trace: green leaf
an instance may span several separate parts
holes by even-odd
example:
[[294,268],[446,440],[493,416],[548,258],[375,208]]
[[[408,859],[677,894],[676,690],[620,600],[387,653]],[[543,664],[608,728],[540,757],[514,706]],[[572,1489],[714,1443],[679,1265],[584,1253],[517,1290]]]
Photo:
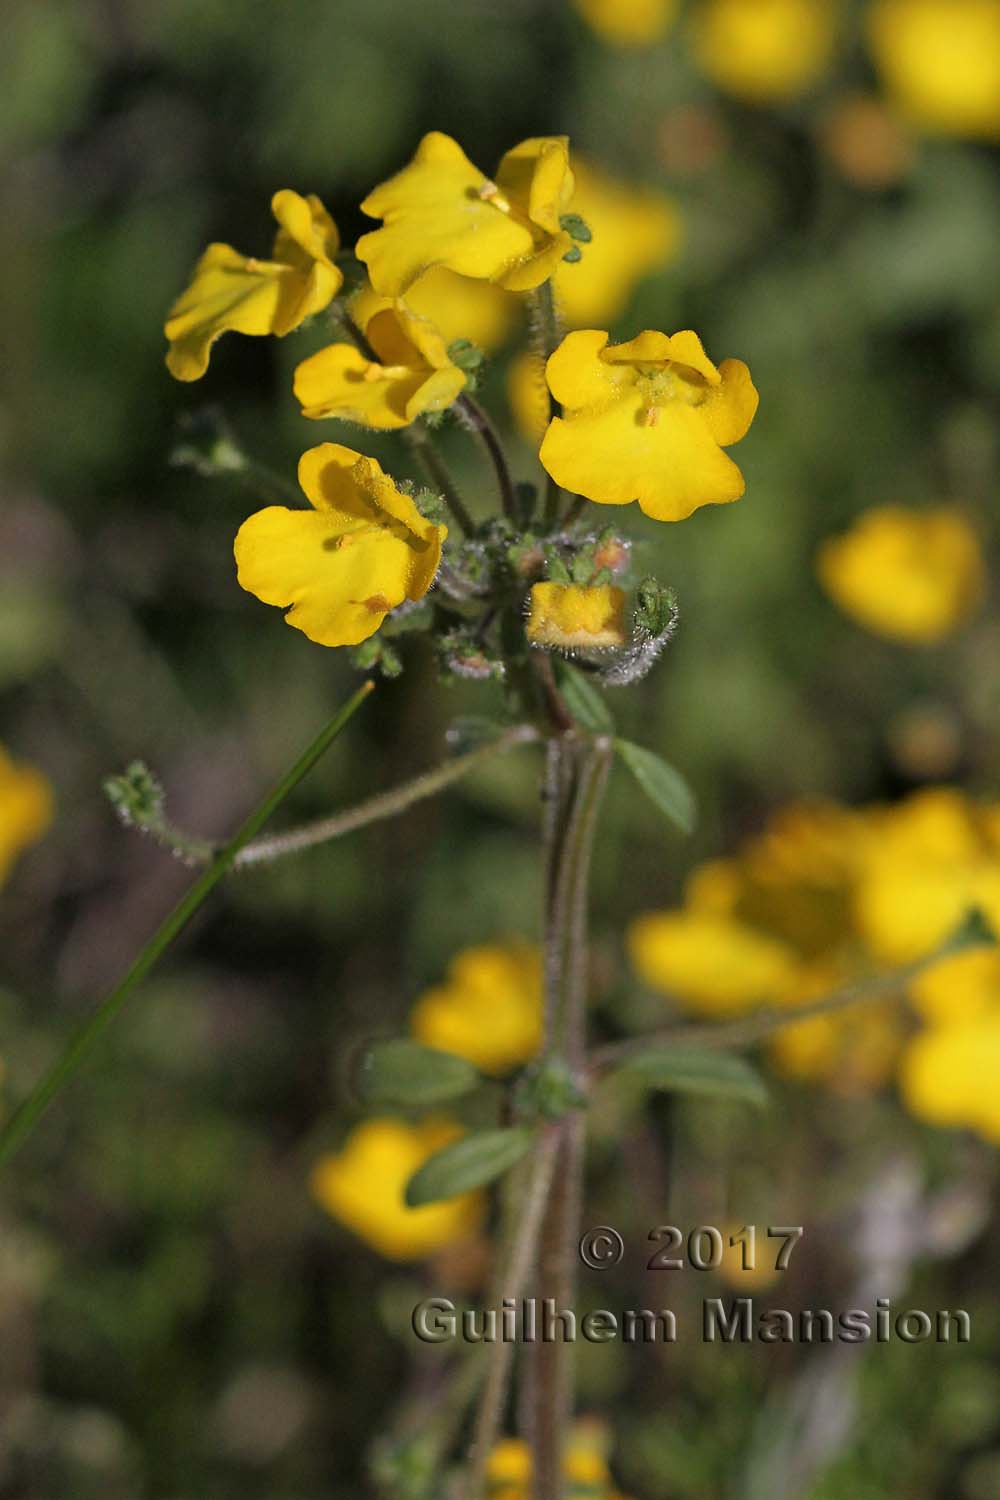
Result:
[[768,1095],[766,1085],[757,1070],[743,1058],[726,1052],[663,1047],[651,1048],[623,1065],[622,1071],[638,1077],[649,1087],[667,1092],[712,1095],[737,1099],[760,1106],[767,1102]]
[[365,1053],[361,1064],[359,1088],[366,1102],[379,1105],[427,1105],[457,1098],[476,1088],[480,1081],[480,1074],[465,1058],[425,1046],[411,1039],[399,1038],[375,1045]]
[[556,663],[556,675],[558,688],[571,715],[584,729],[596,734],[614,734],[614,722],[604,698],[583,673],[565,663]]
[[690,786],[677,770],[654,752],[623,739],[615,739],[615,746],[618,753],[642,789],[659,810],[685,834],[690,834],[695,826],[697,814],[695,798]]
[[460,1194],[493,1181],[505,1173],[525,1155],[533,1143],[534,1133],[527,1128],[518,1127],[474,1132],[447,1146],[429,1158],[408,1181],[404,1200],[412,1208]]
[[980,908],[973,906],[968,910],[958,928],[953,932],[942,946],[941,952],[942,956],[951,955],[978,948],[998,946],[998,937],[989,918]]

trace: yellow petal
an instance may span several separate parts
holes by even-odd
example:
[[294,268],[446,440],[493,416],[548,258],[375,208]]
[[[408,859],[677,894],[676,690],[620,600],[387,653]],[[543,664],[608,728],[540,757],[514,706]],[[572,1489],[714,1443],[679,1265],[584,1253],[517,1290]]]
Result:
[[191,284],[171,308],[164,330],[171,345],[166,362],[174,377],[187,382],[201,377],[207,368],[212,342],[227,330],[253,335],[284,335],[333,300],[342,283],[342,274],[330,258],[338,246],[337,229],[318,198],[306,198],[284,189],[273,197],[272,208],[281,226],[275,240],[272,261],[243,256],[227,244],[211,244],[197,263]]
[[406,426],[424,411],[442,410],[449,406],[465,385],[465,374],[450,362],[440,334],[430,325],[398,308],[386,308],[372,316],[365,333],[379,361],[371,361],[353,345],[337,344],[320,351],[296,367],[294,391],[307,418],[338,417],[382,430]]
[[14,862],[24,849],[41,838],[51,822],[53,813],[53,794],[48,780],[33,766],[15,763],[0,745],[0,883],[4,880]]
[[741,471],[718,446],[706,418],[698,409],[675,402],[656,410],[652,426],[641,392],[634,388],[604,408],[574,413],[570,420],[554,418],[546,433],[539,454],[543,467],[562,487],[603,504],[625,504],[635,500],[652,519],[671,521],[682,520],[702,505],[725,503],[738,499],[746,489]]
[[825,542],[817,557],[817,571],[823,587],[842,610],[870,630],[887,638],[914,645],[933,645],[958,629],[981,602],[986,570],[977,536],[959,511],[944,506],[922,511],[887,505],[865,512],[845,535]]
[[692,19],[692,42],[696,59],[708,77],[722,89],[751,102],[785,101],[801,94],[819,78],[831,61],[836,39],[839,0],[702,0]]
[[1000,1016],[995,1015],[953,1027],[931,1029],[917,1036],[904,1053],[900,1070],[900,1089],[906,1107],[919,1118],[940,1126],[971,1128],[993,1143],[1000,1143],[1000,1092],[995,1084],[1000,1070]]
[[541,959],[537,949],[513,943],[509,946],[489,945],[464,950],[451,962],[445,982],[426,991],[418,1000],[411,1015],[411,1032],[423,1044],[463,1056],[483,1072],[500,1075],[531,1060],[537,1054],[542,1038],[542,986]]
[[609,346],[604,352],[603,358],[610,363],[628,363],[645,365],[672,364],[684,366],[702,377],[711,386],[719,385],[721,378],[719,371],[706,354],[698,335],[689,329],[670,336],[651,330],[645,330],[632,340],[618,345]]
[[164,329],[171,346],[167,356],[167,366],[176,379],[189,381],[202,377],[208,365],[211,343],[227,330],[258,336],[272,332],[278,324],[285,324],[301,303],[302,279],[299,272],[276,263],[244,257],[228,245],[211,244],[197,263],[191,284],[172,307]]
[[652,988],[676,996],[698,1010],[717,1015],[735,1014],[785,991],[798,966],[792,950],[770,936],[735,919],[703,911],[683,910],[644,914],[632,922],[626,935],[630,960],[641,980]]
[[299,481],[316,508],[313,513],[272,506],[250,517],[239,530],[235,545],[239,583],[264,602],[289,609],[285,620],[317,643],[329,646],[357,644],[378,630],[387,612],[407,599],[418,599],[428,590],[437,569],[446,529],[423,518],[410,497],[400,492],[376,462],[338,444],[324,444],[305,453],[299,464]]
[[349,533],[323,513],[290,510],[276,505],[250,516],[237,533],[235,551],[240,585],[266,603],[289,609],[285,620],[319,644],[329,646],[354,645],[366,639],[379,628],[387,612],[405,599],[409,559],[406,543],[377,527],[360,527]]
[[442,265],[460,274],[494,280],[518,262],[530,256],[535,245],[530,230],[482,195],[490,189],[487,178],[470,162],[454,139],[436,131],[424,136],[410,165],[371,192],[361,205],[367,215],[384,220],[382,227],[361,237],[356,246],[357,257],[366,264],[373,287],[380,295],[400,296],[429,268]]
[[435,1152],[461,1136],[463,1130],[450,1122],[430,1120],[414,1126],[390,1118],[376,1118],[355,1126],[339,1152],[320,1159],[311,1172],[310,1188],[319,1205],[387,1258],[399,1261],[418,1260],[474,1232],[482,1221],[486,1201],[480,1191],[415,1208],[408,1207],[403,1197],[408,1179]]
[[674,258],[681,233],[680,217],[668,198],[653,189],[620,183],[573,154],[575,189],[568,211],[581,215],[593,234],[591,241],[581,247],[581,260],[556,267],[555,283],[560,309],[569,327],[578,328],[610,323],[620,317],[638,280]]
[[565,408],[583,408],[615,399],[623,386],[632,385],[632,372],[626,367],[621,368],[599,357],[608,344],[609,334],[596,330],[578,330],[568,334],[547,361],[546,376],[551,393]]
[[1000,139],[1000,4],[995,0],[875,0],[868,10],[867,27],[873,59],[893,102],[910,121],[931,132],[990,140]]
[[526,629],[527,637],[533,644],[569,648],[603,649],[625,645],[626,639],[624,616],[625,593],[613,585],[593,586],[562,585],[551,581],[534,584],[530,594],[530,611]]
[[759,395],[753,384],[748,367],[741,361],[727,358],[719,367],[720,383],[712,388],[699,408],[716,442],[724,448],[741,440],[749,430],[759,404]]
[[506,153],[502,159],[497,172],[497,184],[503,195],[520,214],[553,236],[560,233],[560,216],[565,212],[573,193],[574,179],[569,157],[568,136],[528,138]]
[[612,45],[626,48],[647,46],[659,39],[673,22],[679,7],[679,0],[573,0],[576,8],[584,19],[600,37]]

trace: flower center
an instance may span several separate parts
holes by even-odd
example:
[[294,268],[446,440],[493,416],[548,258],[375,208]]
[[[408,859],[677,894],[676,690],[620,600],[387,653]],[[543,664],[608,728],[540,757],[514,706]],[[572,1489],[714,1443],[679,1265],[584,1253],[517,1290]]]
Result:
[[708,396],[705,384],[687,379],[669,365],[637,365],[635,369],[636,379],[643,401],[643,424],[649,427],[657,425],[662,409],[674,401],[691,406],[700,406]]

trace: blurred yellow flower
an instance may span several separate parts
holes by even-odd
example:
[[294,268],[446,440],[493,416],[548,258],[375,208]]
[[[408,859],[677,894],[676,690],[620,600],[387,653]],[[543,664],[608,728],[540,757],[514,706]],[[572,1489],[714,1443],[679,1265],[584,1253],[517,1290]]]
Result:
[[529,350],[515,355],[507,367],[506,385],[508,401],[518,429],[529,443],[536,449],[541,442],[550,418],[550,401],[545,375],[545,360]]
[[657,41],[675,21],[680,0],[574,0],[575,7],[594,32],[611,45],[626,48],[647,46]]
[[623,184],[573,153],[572,162],[576,186],[569,206],[572,213],[583,218],[593,238],[580,246],[581,258],[573,263],[558,263],[553,280],[561,313],[567,326],[578,328],[610,324],[623,313],[636,283],[647,273],[664,265],[676,252],[680,237],[680,217],[668,198],[654,189]]
[[310,1190],[321,1207],[388,1259],[402,1261],[418,1260],[472,1233],[480,1226],[486,1205],[482,1192],[475,1192],[411,1209],[403,1196],[409,1179],[429,1157],[462,1135],[462,1128],[450,1121],[434,1119],[413,1126],[391,1118],[375,1118],[354,1127],[340,1151],[321,1158],[310,1173]]
[[795,98],[810,88],[828,68],[833,54],[841,5],[840,0],[700,0],[692,20],[692,47],[699,66],[719,88],[751,103],[782,102]]
[[878,959],[893,965],[909,962],[930,953],[957,928],[971,908],[979,907],[1000,931],[1000,831],[983,811],[956,790],[941,788],[920,792],[891,808],[884,810],[853,900],[858,930]]
[[411,1015],[411,1033],[425,1045],[463,1056],[486,1074],[502,1074],[531,1060],[537,1054],[542,1038],[542,965],[538,949],[522,944],[481,945],[460,952],[450,963],[445,982],[426,991],[417,1001]]
[[266,603],[289,609],[285,621],[321,645],[356,645],[376,632],[388,612],[406,600],[420,599],[430,587],[438,568],[446,527],[425,520],[410,497],[397,488],[377,462],[339,444],[324,443],[307,451],[299,461],[299,483],[314,508],[310,511],[271,506],[250,517],[236,534],[235,551],[240,585]]
[[794,953],[785,943],[735,918],[700,910],[676,910],[642,914],[631,922],[626,935],[629,958],[640,980],[651,988],[681,1000],[688,1007],[714,1016],[734,1015],[775,998],[789,986],[798,964]]
[[758,397],[745,364],[730,358],[718,368],[708,359],[697,335],[689,330],[671,336],[648,330],[627,343],[609,346],[606,332],[587,330],[570,333],[546,363],[548,386],[564,409],[564,416],[552,419],[540,449],[541,463],[560,486],[603,504],[626,504],[636,499],[643,512],[655,519],[675,521],[685,518],[702,505],[732,501],[742,496],[745,486],[741,472],[722,450],[743,438],[756,412]]
[[941,961],[914,980],[910,987],[910,998],[926,1023],[941,1026],[967,1023],[992,1014],[1000,1017],[1000,952],[992,949],[967,951]]
[[[597,1500],[616,1500],[615,1486],[607,1462],[608,1437],[602,1423],[581,1421],[574,1424],[564,1454],[563,1469],[568,1491],[567,1500],[585,1496]],[[521,1439],[506,1438],[495,1444],[488,1461],[486,1476],[488,1500],[531,1500],[533,1465],[529,1445]]]
[[984,586],[984,564],[977,536],[959,511],[944,507],[918,511],[899,506],[884,506],[864,512],[845,535],[824,542],[817,557],[818,576],[826,591],[842,610],[870,630],[889,639],[912,645],[933,645],[965,623],[981,599]]
[[[492,351],[503,342],[509,331],[517,309],[516,296],[491,283],[460,275],[439,265],[424,273],[407,290],[404,307],[434,325],[447,345],[459,339],[467,339],[486,352]],[[349,312],[359,326],[365,327],[377,312],[399,305],[399,299],[379,295],[367,282],[348,301]]]
[[289,189],[275,193],[270,206],[279,226],[270,261],[244,256],[227,244],[211,243],[198,262],[190,285],[171,308],[164,329],[170,344],[166,363],[173,377],[190,382],[201,377],[207,369],[212,342],[227,330],[254,335],[284,335],[329,304],[342,285],[343,275],[333,261],[340,244],[336,225],[316,195],[305,198]]
[[598,650],[624,645],[627,638],[624,616],[625,592],[613,585],[593,586],[564,585],[551,582],[535,583],[530,592],[530,608],[526,631],[529,640],[533,645]]
[[6,879],[15,861],[24,849],[41,838],[51,823],[53,812],[53,799],[50,784],[41,772],[29,765],[14,762],[0,745],[0,885]]
[[945,1027],[933,1027],[916,1036],[905,1049],[900,1068],[899,1085],[904,1103],[914,1115],[934,1125],[971,1129],[1000,1146],[1000,1089],[996,1086],[1000,1071],[1000,1013],[985,1018]]
[[376,429],[395,429],[411,424],[421,413],[441,411],[451,405],[466,384],[465,374],[450,360],[444,340],[432,324],[398,306],[377,311],[364,326],[365,337],[378,359],[370,360],[352,343],[337,343],[324,348],[298,365],[294,378],[294,392],[307,418],[337,417]]
[[[904,1036],[904,1025],[899,1006],[891,1002],[877,1005],[865,1003],[828,1014],[811,1017],[775,1032],[767,1047],[774,1064],[783,1072],[804,1081],[825,1082],[839,1095],[867,1094],[886,1084],[892,1076]],[[776,997],[777,1003],[791,1009],[833,992],[853,977],[846,967],[833,962],[804,966],[787,989]]]
[[910,120],[927,131],[990,140],[1000,138],[1000,0],[874,0],[868,11],[867,25],[871,53],[893,104]]
[[566,137],[530,138],[503,156],[494,183],[471,163],[455,140],[439,132],[425,134],[411,163],[368,195],[361,206],[366,215],[383,220],[382,227],[363,235],[356,245],[357,256],[366,266],[375,291],[386,296],[402,296],[429,268],[443,266],[460,274],[496,282],[511,291],[529,290],[547,279],[574,242],[559,223],[574,189]]

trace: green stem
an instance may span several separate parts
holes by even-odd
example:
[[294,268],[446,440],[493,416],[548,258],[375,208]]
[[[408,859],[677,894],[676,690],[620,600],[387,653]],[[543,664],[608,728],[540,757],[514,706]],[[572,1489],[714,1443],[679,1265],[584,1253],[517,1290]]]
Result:
[[[605,736],[590,742],[565,734],[550,740],[547,788],[545,958],[545,1055],[549,1063],[567,1066],[576,1082],[585,1083],[587,968],[587,928],[589,872],[598,817],[613,756],[613,746]],[[563,1116],[557,1123],[559,1154],[554,1185],[543,1224],[538,1272],[540,1296],[553,1299],[557,1307],[572,1306],[583,1188],[585,1117],[579,1110]],[[572,1344],[558,1341],[533,1347],[530,1382],[534,1398],[527,1431],[532,1451],[536,1500],[559,1500],[563,1489],[563,1458],[573,1406],[574,1365]]]
[[0,1129],[0,1164],[7,1162],[22,1143],[63,1086],[81,1066],[88,1053],[139,984],[145,978],[233,864],[240,850],[256,835],[268,819],[327,750],[374,687],[370,680],[359,688],[251,814],[205,872],[192,885],[143,948],[122,979],[93,1014],[74,1034],[59,1058]]
[[513,481],[502,443],[490,417],[481,405],[470,394],[462,394],[456,399],[455,408],[461,422],[479,438],[495,470],[504,514],[516,525],[518,519],[517,500]]
[[996,940],[985,934],[966,940],[950,940],[926,957],[884,975],[870,976],[802,1005],[762,1008],[744,1019],[730,1023],[710,1025],[677,1026],[597,1049],[588,1060],[591,1076],[600,1076],[650,1049],[668,1046],[678,1049],[723,1049],[747,1047],[786,1027],[817,1017],[836,1013],[853,1006],[900,996],[910,983],[944,959],[972,949],[996,946]]
[[[518,1212],[502,1266],[494,1281],[493,1305],[500,1306],[504,1297],[519,1301],[523,1297],[537,1249],[543,1219],[549,1199],[560,1143],[559,1127],[550,1127],[542,1136],[531,1158],[528,1179],[517,1207]],[[482,1500],[485,1490],[486,1467],[499,1434],[507,1398],[514,1350],[513,1342],[502,1341],[493,1348],[477,1412],[470,1452],[470,1465],[465,1500]]]
[[[537,352],[544,361],[548,359],[561,342],[563,332],[551,278],[533,291],[531,295],[531,313],[533,341]],[[554,526],[558,519],[561,493],[561,488],[550,475],[546,474],[544,519],[549,526]],[[560,414],[562,408],[549,391],[549,415],[550,419]]]

